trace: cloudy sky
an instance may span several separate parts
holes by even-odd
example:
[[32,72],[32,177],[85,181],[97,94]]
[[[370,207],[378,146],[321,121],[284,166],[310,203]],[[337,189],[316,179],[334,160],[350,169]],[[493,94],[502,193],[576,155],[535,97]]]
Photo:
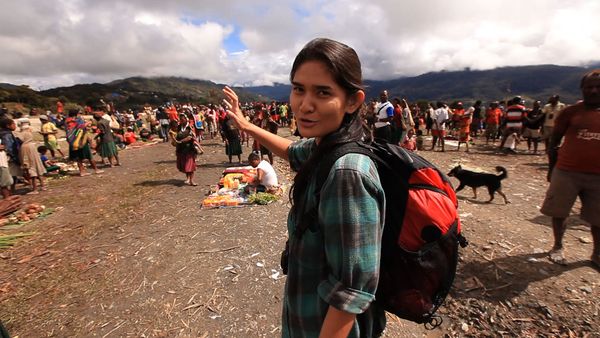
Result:
[[600,59],[600,1],[566,0],[401,0],[276,0],[168,0],[3,0],[0,12],[0,82],[27,84],[36,90],[79,83],[104,82],[135,75],[150,76],[175,75],[237,85],[257,85],[286,82],[293,58],[305,43],[315,37],[330,37],[354,47],[361,58],[365,79],[386,79],[415,75],[430,71],[464,69],[487,69],[500,66],[538,64],[583,65]]

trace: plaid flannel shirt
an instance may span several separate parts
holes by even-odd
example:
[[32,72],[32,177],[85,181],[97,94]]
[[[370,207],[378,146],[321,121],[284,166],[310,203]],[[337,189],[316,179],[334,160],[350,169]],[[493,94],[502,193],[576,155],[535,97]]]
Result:
[[[318,209],[318,224],[307,229],[301,237],[295,236],[296,221],[292,212],[288,218],[288,230],[290,241],[289,269],[285,289],[282,332],[282,337],[318,337],[321,328],[330,305],[342,311],[358,314],[348,337],[372,337],[381,332],[385,325],[385,313],[374,302],[379,275],[381,244],[385,211],[385,197],[375,165],[369,157],[361,154],[347,154],[336,161],[322,187]],[[288,154],[292,169],[298,171],[316,147],[315,139],[297,141],[289,147]],[[314,177],[307,190],[305,207],[309,210],[316,205],[315,190],[316,181]]]

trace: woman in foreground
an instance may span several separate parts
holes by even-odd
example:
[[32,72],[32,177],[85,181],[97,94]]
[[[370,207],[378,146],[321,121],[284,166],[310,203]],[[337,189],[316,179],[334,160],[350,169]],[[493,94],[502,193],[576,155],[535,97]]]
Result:
[[288,219],[289,248],[288,273],[283,304],[282,337],[380,337],[385,325],[384,311],[373,302],[379,277],[381,242],[385,209],[384,193],[375,165],[369,157],[361,154],[347,154],[336,161],[321,189],[318,207],[318,220],[302,233],[297,230],[299,217],[316,206],[315,176],[320,162],[339,143],[362,140],[366,136],[359,113],[365,97],[362,85],[361,65],[356,52],[350,47],[330,39],[315,39],[308,43],[296,57],[290,75],[292,86],[290,101],[300,133],[305,139],[295,142],[275,135],[248,122],[242,114],[236,94],[228,86],[223,90],[230,108],[228,112],[240,129],[248,133],[278,156],[287,160],[297,173],[291,193],[292,207]]

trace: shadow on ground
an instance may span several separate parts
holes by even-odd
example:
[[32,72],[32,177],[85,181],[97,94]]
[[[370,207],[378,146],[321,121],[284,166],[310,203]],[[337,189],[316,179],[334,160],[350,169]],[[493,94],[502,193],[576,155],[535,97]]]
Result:
[[149,180],[134,184],[134,186],[155,187],[155,186],[170,185],[179,187],[184,186],[184,181],[179,179],[167,179],[165,180]]
[[495,259],[475,260],[459,265],[460,269],[457,278],[457,284],[453,293],[453,298],[469,298],[474,297],[491,301],[501,301],[510,299],[524,292],[532,282],[533,283],[557,276],[572,270],[591,266],[591,262],[587,260],[572,262],[565,266],[555,264],[549,261],[546,253],[528,254],[500,257]]

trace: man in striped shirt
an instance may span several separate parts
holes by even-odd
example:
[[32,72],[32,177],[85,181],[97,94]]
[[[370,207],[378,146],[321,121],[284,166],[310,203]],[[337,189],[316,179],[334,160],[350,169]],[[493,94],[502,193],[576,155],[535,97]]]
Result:
[[515,133],[520,137],[523,126],[523,122],[525,118],[526,114],[526,109],[520,96],[517,96],[510,101],[510,106],[506,109],[505,118],[505,124],[503,132],[502,137],[501,143],[499,147],[502,150],[508,136]]

